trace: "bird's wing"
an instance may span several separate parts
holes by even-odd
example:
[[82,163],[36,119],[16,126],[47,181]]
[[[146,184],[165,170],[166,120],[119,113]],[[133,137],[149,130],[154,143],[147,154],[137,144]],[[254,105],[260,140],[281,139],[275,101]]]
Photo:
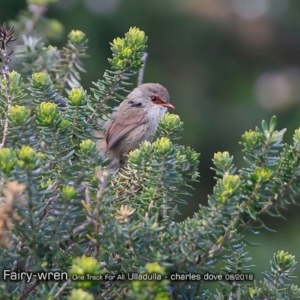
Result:
[[131,107],[130,109],[122,110],[122,112],[116,111],[112,116],[112,120],[108,124],[106,133],[107,151],[113,147],[121,140],[130,132],[135,129],[139,126],[147,122],[147,114],[140,109]]

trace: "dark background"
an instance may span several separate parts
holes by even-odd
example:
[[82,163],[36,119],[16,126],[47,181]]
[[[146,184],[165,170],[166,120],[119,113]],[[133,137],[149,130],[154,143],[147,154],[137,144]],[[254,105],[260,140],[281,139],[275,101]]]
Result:
[[[109,44],[115,37],[122,37],[132,25],[145,31],[148,38],[148,56],[144,82],[159,82],[169,89],[172,104],[177,108],[174,112],[180,116],[185,125],[181,143],[192,147],[202,154],[199,169],[201,176],[201,183],[195,185],[194,196],[187,199],[188,204],[180,207],[182,214],[180,221],[191,215],[198,209],[199,202],[205,205],[215,183],[211,169],[213,153],[220,151],[228,151],[235,157],[235,164],[239,167],[245,166],[238,142],[244,131],[260,126],[262,119],[269,120],[274,113],[278,118],[278,129],[287,128],[285,142],[291,143],[294,130],[300,126],[300,21],[300,1],[276,0],[151,0],[61,0],[50,6],[45,16],[57,20],[63,24],[64,30],[60,38],[50,40],[51,44],[61,47],[65,44],[67,34],[74,28],[85,32],[89,40],[89,58],[84,61],[88,73],[83,75],[83,87],[88,90],[92,87],[91,82],[100,79],[105,69],[109,67],[107,60],[111,55]],[[279,231],[275,234],[263,230],[259,236],[248,235],[250,242],[262,243],[262,247],[248,247],[256,266],[254,270],[257,279],[262,278],[261,271],[269,269],[269,262],[274,252],[281,250],[290,251],[299,260],[300,241],[298,233],[299,223],[298,218],[299,208],[292,206],[282,214],[288,219],[265,219],[268,226]],[[20,10],[26,8],[26,0],[0,0],[0,23],[16,18]]]

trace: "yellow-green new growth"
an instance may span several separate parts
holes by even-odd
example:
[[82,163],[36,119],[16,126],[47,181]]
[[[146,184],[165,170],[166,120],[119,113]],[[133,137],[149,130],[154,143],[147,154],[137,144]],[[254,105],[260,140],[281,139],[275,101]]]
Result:
[[161,138],[155,141],[154,146],[156,149],[158,153],[163,155],[168,153],[172,148],[172,146],[173,146],[171,142],[168,138],[164,137]]
[[50,19],[52,20],[49,20],[47,28],[47,32],[45,33],[49,39],[50,38],[56,39],[59,38],[62,34],[64,29],[64,25],[63,27],[62,23],[55,19]]
[[54,124],[59,118],[60,117],[58,107],[56,104],[49,102],[45,103],[45,101],[38,106],[36,114],[36,120],[39,125],[44,126],[50,126]]
[[123,54],[128,54],[127,50],[124,49],[130,49],[130,52],[134,51],[138,51],[145,46],[146,41],[147,43],[147,38],[144,31],[142,31],[139,29],[135,27],[131,27],[127,33],[126,33],[124,38],[115,38],[111,44],[111,49],[114,54],[118,55],[122,53],[123,51]]
[[132,151],[128,154],[128,160],[129,164],[133,164],[136,165],[140,163],[138,162],[140,162],[142,158],[140,149],[136,149]]
[[183,126],[183,122],[181,121],[179,116],[175,114],[167,113],[163,115],[160,121],[162,123],[172,131],[177,128]]
[[109,61],[111,62],[113,67],[120,70],[126,68],[130,66],[139,69],[142,65],[141,59],[143,55],[143,52],[146,48],[147,36],[146,38],[145,32],[135,27],[131,27],[127,33],[126,33],[124,38],[115,38],[111,44],[111,48],[113,55],[113,59]]
[[100,265],[96,259],[92,257],[83,256],[81,257],[77,257],[73,262],[71,268],[69,272],[71,279],[73,274],[74,275],[84,276],[84,280],[77,281],[73,281],[74,284],[81,288],[88,288],[95,284],[95,281],[89,280],[87,276],[88,275],[99,275],[101,272]]
[[68,300],[94,300],[94,296],[89,293],[81,289],[73,289],[69,297],[68,296]]
[[133,51],[128,47],[125,47],[121,49],[121,55],[124,59],[129,58],[130,58],[130,55],[131,57]]
[[140,148],[138,149],[132,150],[134,151],[129,152],[128,157],[128,164],[139,165],[143,158],[143,153],[150,154],[153,148],[152,144],[148,141],[144,141],[140,144]]
[[36,165],[37,159],[37,151],[29,146],[25,146],[25,144],[19,151],[18,156],[19,160],[18,162],[18,166],[21,168],[27,168],[31,169],[32,168]]
[[152,273],[157,273],[163,275],[165,274],[165,268],[161,266],[160,266],[158,262],[155,262],[151,263],[147,263],[145,267],[146,267],[146,271],[151,274]]
[[73,106],[80,106],[84,104],[85,103],[86,95],[85,91],[81,88],[75,88],[73,89],[72,89],[69,95],[69,104]]
[[59,0],[27,0],[27,2],[30,6],[30,4],[33,5],[45,6],[52,3],[55,3]]
[[293,137],[295,143],[299,148],[300,146],[300,128],[298,129],[296,129]]
[[218,152],[214,154],[213,163],[214,161],[215,166],[225,169],[229,167],[232,163],[233,159],[233,156],[230,156],[229,152],[225,151],[223,152]]
[[179,138],[178,133],[183,130],[183,122],[181,121],[179,116],[175,114],[165,113],[162,117],[159,122],[158,127],[159,136],[163,136],[167,137],[171,139],[177,139]]
[[136,299],[145,300],[153,299],[154,300],[165,300],[170,299],[168,292],[169,284],[169,280],[162,278],[165,273],[165,268],[161,266],[156,262],[151,263],[147,263],[145,267],[145,271],[140,274],[150,274],[148,275],[155,274],[161,275],[161,280],[137,280],[132,282],[132,292],[131,292]]
[[242,141],[250,148],[254,148],[257,144],[259,140],[260,136],[261,138],[261,133],[257,132],[258,131],[248,130],[250,131],[246,131],[242,136]]
[[147,38],[144,31],[141,30],[136,27],[130,27],[129,31],[125,34],[125,45],[127,45],[131,47],[133,51],[138,51],[142,49],[147,41]]
[[274,259],[280,269],[276,270],[280,272],[285,270],[289,268],[294,264],[295,264],[295,256],[290,254],[287,252],[283,250],[281,250],[274,254]]
[[240,179],[238,175],[233,175],[225,174],[222,180],[222,185],[225,191],[226,191],[231,194],[235,192],[239,187],[240,185]]
[[238,175],[235,175],[225,174],[222,179],[218,182],[216,187],[217,201],[221,203],[226,203],[230,197],[231,197],[238,192],[241,182],[241,181]]
[[14,150],[7,148],[4,148],[0,149],[0,169],[2,172],[7,174],[8,173],[12,171],[17,161],[17,158],[15,153]]
[[38,89],[42,89],[44,88],[52,83],[50,78],[49,75],[43,72],[40,72],[32,74],[32,85],[33,87]]
[[[9,80],[12,87],[11,87],[13,91],[15,88],[19,88],[23,83],[21,75],[17,72],[16,71],[12,71],[10,72],[9,73]],[[4,85],[6,85],[7,84],[6,79],[4,76],[1,80]]]
[[62,130],[64,130],[68,129],[71,125],[70,121],[66,120],[68,119],[62,119],[64,120],[60,120],[62,121],[60,122],[58,127]]
[[95,143],[92,141],[88,139],[89,140],[83,140],[80,144],[80,149],[84,154],[88,155],[95,151],[96,147]]
[[69,201],[70,200],[74,198],[77,194],[73,186],[69,186],[66,185],[62,186],[62,193],[63,197]]
[[18,126],[20,126],[24,125],[29,118],[30,114],[30,110],[23,106],[14,105],[16,106],[12,106],[10,110],[10,119],[13,125]]
[[84,41],[86,37],[85,33],[81,32],[83,31],[77,30],[73,30],[69,33],[68,38],[73,44],[79,44]]
[[263,183],[267,182],[271,179],[272,175],[272,174],[271,170],[263,168],[256,168],[253,174],[250,175],[251,179],[252,179],[256,182],[260,182]]

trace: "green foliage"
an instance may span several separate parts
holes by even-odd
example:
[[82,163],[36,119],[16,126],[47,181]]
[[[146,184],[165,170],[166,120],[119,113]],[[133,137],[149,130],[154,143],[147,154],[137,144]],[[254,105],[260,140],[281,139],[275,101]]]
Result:
[[291,275],[295,269],[296,262],[294,256],[282,250],[274,254],[273,261],[271,261],[271,272],[264,272],[264,281],[253,287],[249,287],[247,295],[249,299],[265,299],[266,296],[272,299],[300,299],[300,289],[296,285],[288,283],[296,277]]
[[58,20],[54,19],[50,19],[44,16],[44,15],[48,8],[49,4],[57,2],[57,0],[26,0],[28,6],[27,10],[21,11],[18,15],[16,19],[9,22],[9,25],[14,27],[17,35],[22,36],[22,35],[29,36],[33,35],[38,38],[55,39],[59,39],[63,32],[63,26]]
[[[72,31],[68,36],[68,40],[67,44],[63,49],[59,50],[51,46],[45,47],[43,40],[33,37],[23,38],[24,44],[19,47],[16,51],[16,57],[24,67],[23,72],[37,73],[41,75],[35,75],[32,82],[33,93],[35,90],[37,85],[44,84],[44,88],[50,88],[50,84],[57,89],[56,94],[61,95],[65,92],[69,92],[70,87],[71,88],[79,87],[80,76],[80,72],[85,72],[84,68],[83,68],[81,59],[86,57],[87,41],[83,32],[76,30],[78,31]],[[50,76],[47,80],[45,76],[40,74],[46,73]]]
[[[104,71],[103,79],[94,84],[92,96],[80,86],[79,72],[83,71],[81,59],[86,56],[87,40],[84,33],[75,30],[70,33],[65,48],[58,50],[33,37],[24,38],[24,43],[16,51],[16,56],[24,67],[22,75],[10,70],[10,46],[13,30],[3,26],[0,31],[1,75],[0,105],[1,111],[0,188],[0,265],[3,270],[43,273],[62,272],[68,276],[66,280],[46,281],[35,277],[30,280],[13,281],[6,278],[0,284],[0,298],[39,299],[294,299],[300,299],[300,288],[292,283],[296,263],[293,255],[283,251],[276,253],[271,264],[271,271],[264,273],[264,282],[256,283],[251,273],[250,254],[245,251],[244,231],[250,230],[257,234],[259,228],[266,227],[261,217],[265,214],[280,216],[280,209],[295,201],[295,196],[299,194],[300,129],[295,131],[293,145],[282,145],[285,130],[277,131],[275,116],[268,125],[264,120],[261,127],[247,132],[242,136],[241,144],[247,166],[237,170],[228,151],[214,154],[213,162],[216,175],[216,184],[206,206],[201,206],[192,218],[177,223],[173,220],[178,211],[177,203],[184,202],[183,197],[189,194],[192,182],[198,180],[199,154],[189,147],[177,144],[183,124],[177,115],[165,114],[160,121],[154,143],[142,142],[139,148],[129,153],[127,168],[110,174],[106,168],[107,162],[97,149],[94,131],[100,128],[99,119],[105,120],[111,112],[108,101],[123,99],[122,92],[126,92],[129,78],[142,67],[147,38],[144,32],[136,28],[130,28],[123,38],[117,38],[111,43],[112,57],[109,61],[112,69]],[[220,287],[216,292],[209,291],[205,277],[206,273],[221,276]],[[213,273],[218,262],[222,264],[222,274]],[[30,1],[35,5],[46,6],[49,1]],[[148,280],[131,280],[132,274]],[[189,280],[192,275],[201,276],[194,280]],[[182,276],[180,281],[173,275]],[[29,73],[29,81],[24,80]]]
[[[169,299],[168,290],[169,280],[163,279],[161,281],[159,276],[163,277],[165,274],[165,269],[161,267],[158,263],[148,263],[145,267],[145,271],[140,273],[142,277],[144,273],[150,278],[147,280],[137,280],[131,283],[131,290],[129,293],[129,298],[133,299],[137,299],[145,300],[149,299],[158,300],[165,300]],[[150,280],[151,276],[155,276],[159,277],[158,279],[154,280]]]
[[113,57],[109,61],[112,69],[104,71],[103,80],[98,81],[97,83],[93,83],[96,88],[91,88],[95,96],[90,99],[95,108],[92,114],[92,118],[96,117],[103,120],[108,119],[106,115],[110,113],[110,107],[107,105],[108,101],[122,99],[124,98],[120,93],[129,91],[125,88],[131,84],[127,82],[132,75],[134,75],[143,64],[142,58],[146,49],[146,44],[147,38],[144,32],[134,27],[135,28],[130,28],[124,38],[118,38],[113,40],[111,47]]

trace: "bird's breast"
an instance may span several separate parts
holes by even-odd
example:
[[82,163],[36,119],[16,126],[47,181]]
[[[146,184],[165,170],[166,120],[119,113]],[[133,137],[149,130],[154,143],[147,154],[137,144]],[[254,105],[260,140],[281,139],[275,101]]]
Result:
[[148,110],[147,114],[149,122],[150,123],[156,125],[155,128],[155,130],[161,117],[166,113],[167,109],[167,108],[158,105],[154,105]]

